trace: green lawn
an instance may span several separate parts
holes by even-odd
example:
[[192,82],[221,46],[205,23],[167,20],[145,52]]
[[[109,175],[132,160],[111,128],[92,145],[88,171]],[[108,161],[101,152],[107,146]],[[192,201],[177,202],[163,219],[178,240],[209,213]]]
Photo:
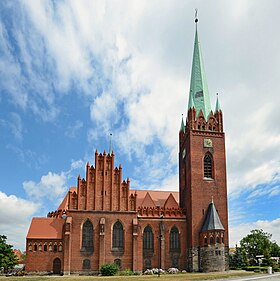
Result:
[[21,279],[24,281],[37,281],[41,280],[46,281],[50,280],[51,281],[72,281],[76,280],[81,281],[99,281],[106,280],[111,281],[109,280],[130,281],[160,281],[158,280],[167,281],[175,281],[198,280],[206,280],[225,279],[237,277],[242,276],[255,275],[251,272],[241,271],[229,271],[231,272],[219,273],[195,273],[173,274],[169,274],[161,275],[160,278],[156,275],[128,276],[116,276],[108,277],[86,276],[77,276],[73,275],[69,276],[34,276],[14,277],[10,277],[0,276],[0,280],[17,281]]

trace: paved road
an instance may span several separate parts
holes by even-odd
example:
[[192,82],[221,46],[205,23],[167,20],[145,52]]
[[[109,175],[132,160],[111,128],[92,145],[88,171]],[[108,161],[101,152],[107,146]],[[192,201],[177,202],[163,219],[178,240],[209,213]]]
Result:
[[234,279],[229,279],[227,280],[234,281],[249,281],[253,280],[268,281],[273,281],[278,280],[280,281],[280,273],[273,273],[275,274],[267,275],[269,274],[262,275],[251,277],[247,277],[243,278],[245,277]]

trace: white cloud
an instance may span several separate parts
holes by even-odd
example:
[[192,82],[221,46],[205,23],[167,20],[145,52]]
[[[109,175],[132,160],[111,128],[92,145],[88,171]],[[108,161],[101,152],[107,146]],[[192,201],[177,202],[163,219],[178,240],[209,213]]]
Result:
[[20,141],[22,140],[23,128],[22,121],[20,115],[14,112],[13,112],[8,115],[6,120],[2,119],[0,119],[0,125],[1,125],[6,128],[12,133],[16,140]]
[[8,236],[8,243],[12,244],[16,248],[20,248],[21,250],[25,250],[25,239],[28,229],[30,222],[31,217],[35,214],[39,207],[39,205],[31,201],[20,198],[14,195],[8,195],[0,191],[0,234]]
[[69,126],[68,127],[65,132],[65,135],[70,138],[74,138],[77,137],[80,131],[83,127],[83,122],[79,120],[76,120],[73,125]]
[[[139,161],[146,161],[146,147],[159,141],[173,156],[169,159],[175,167],[177,163],[177,135],[180,122],[180,113],[186,113],[188,81],[185,69],[191,62],[193,27],[187,28],[188,37],[181,17],[191,4],[165,2],[161,7],[161,14],[152,13],[159,3],[147,6],[147,2],[126,4],[122,2],[117,4],[104,2],[87,3],[79,2],[60,3],[55,5],[28,1],[25,4],[35,28],[45,40],[48,53],[54,61],[61,89],[68,89],[75,80],[84,94],[93,96],[90,108],[91,119],[98,124],[97,128],[88,130],[88,141],[95,141],[112,129],[116,125],[117,129],[114,136],[121,151],[125,154],[137,156]],[[271,113],[276,111],[277,95],[274,104],[267,100],[263,92],[275,93],[269,84],[261,84],[258,78],[263,71],[259,61],[255,68],[247,70],[253,57],[261,57],[260,52],[276,48],[270,45],[259,48],[258,38],[250,38],[245,34],[251,34],[254,23],[244,25],[253,14],[252,22],[263,12],[261,4],[253,7],[248,1],[239,1],[238,4],[231,2],[225,10],[219,3],[218,11],[226,23],[225,27],[220,29],[218,34],[212,33],[211,37],[228,38],[228,29],[235,32],[229,40],[229,46],[216,40],[210,40],[205,29],[208,21],[211,28],[220,25],[218,18],[204,19],[200,25],[203,48],[208,74],[211,78],[209,85],[222,90],[221,98],[225,115],[225,128],[227,136],[229,183],[229,193],[239,193],[245,186],[253,188],[260,182],[270,182],[280,168],[276,158],[280,133],[278,129],[271,134]],[[232,52],[232,42],[236,37],[244,39],[238,49]],[[231,67],[232,77],[227,77],[227,67]],[[231,113],[234,108],[238,108],[238,117]],[[266,68],[267,75],[272,68],[277,71],[277,67]],[[228,65],[220,65],[222,58]],[[240,71],[240,62],[244,65],[244,70]],[[215,55],[211,54],[215,42]],[[252,81],[257,78],[258,82],[253,85]],[[240,78],[237,84],[234,77]],[[249,53],[246,48],[254,50]],[[189,56],[185,62],[186,52]],[[199,10],[207,9],[207,5]],[[168,16],[168,21],[163,20]]]
[[104,131],[109,131],[111,127],[112,126],[116,123],[118,122],[117,105],[117,101],[110,93],[106,92],[100,96],[96,97],[90,108],[91,115],[91,119],[100,124],[104,129]]
[[72,160],[71,163],[71,167],[70,171],[71,171],[82,168],[84,166],[84,162],[81,160],[75,160],[77,161]]
[[256,229],[263,229],[264,231],[272,234],[272,240],[275,240],[278,244],[279,246],[280,242],[280,231],[279,233],[280,225],[280,218],[275,219],[270,221],[268,220],[260,220],[248,223],[243,223],[230,228],[230,246],[234,248],[235,244],[239,244],[240,240],[244,237],[249,234],[251,230]]
[[60,204],[60,201],[65,194],[67,189],[66,182],[66,178],[67,180],[65,173],[56,174],[56,173],[49,172],[47,175],[42,176],[40,182],[37,183],[33,181],[24,181],[23,183],[23,187],[29,197],[37,200],[39,199],[40,200],[44,198],[48,198],[50,200],[54,202],[59,202]]

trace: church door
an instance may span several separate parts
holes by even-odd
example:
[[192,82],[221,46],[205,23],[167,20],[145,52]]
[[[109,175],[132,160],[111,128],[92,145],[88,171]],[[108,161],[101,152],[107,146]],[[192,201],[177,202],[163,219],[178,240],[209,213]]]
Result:
[[53,273],[56,274],[60,274],[61,272],[61,260],[59,258],[55,258],[53,262]]

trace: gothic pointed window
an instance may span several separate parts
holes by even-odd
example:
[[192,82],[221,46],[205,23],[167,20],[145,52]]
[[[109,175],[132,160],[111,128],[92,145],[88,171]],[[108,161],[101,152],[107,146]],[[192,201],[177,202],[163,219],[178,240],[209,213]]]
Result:
[[213,176],[213,161],[212,157],[209,153],[205,155],[204,160],[204,178],[211,178],[212,180]]
[[94,249],[94,245],[93,241],[94,233],[93,225],[89,219],[88,218],[84,224],[83,223],[82,232],[82,245],[81,252],[88,253],[86,254],[90,254],[92,253]]
[[180,252],[180,245],[179,232],[177,227],[175,226],[173,226],[170,232],[170,252]]
[[149,250],[153,251],[154,247],[154,241],[152,229],[149,225],[145,227],[143,235],[143,250]]
[[113,229],[113,249],[123,250],[124,246],[124,233],[122,224],[118,221],[114,224]]

